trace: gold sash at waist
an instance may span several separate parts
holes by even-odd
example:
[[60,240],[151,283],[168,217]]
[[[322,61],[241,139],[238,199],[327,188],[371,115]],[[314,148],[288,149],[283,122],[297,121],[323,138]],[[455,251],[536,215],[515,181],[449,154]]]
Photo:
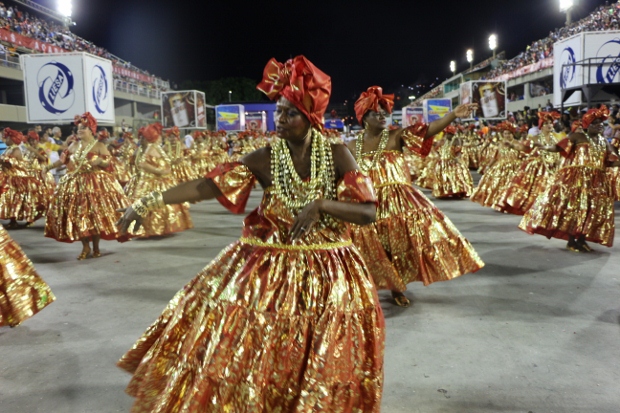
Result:
[[295,251],[306,251],[321,250],[334,249],[346,247],[353,245],[351,240],[339,242],[317,244],[303,245],[297,245],[274,243],[270,243],[264,242],[259,240],[242,237],[239,241],[246,244],[262,247],[277,249],[281,249]]
[[383,183],[374,185],[375,188],[380,188],[392,185],[400,185],[411,186],[411,183],[403,181],[389,181]]

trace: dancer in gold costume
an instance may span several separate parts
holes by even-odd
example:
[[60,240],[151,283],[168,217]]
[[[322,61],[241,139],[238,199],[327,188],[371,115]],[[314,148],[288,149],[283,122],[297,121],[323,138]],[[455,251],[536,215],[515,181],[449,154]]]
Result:
[[0,225],[0,327],[5,326],[14,327],[36,314],[54,301],[55,297],[47,284],[38,275],[32,263],[4,228]]
[[376,201],[370,181],[358,171],[355,161],[344,146],[329,144],[319,131],[331,89],[331,79],[303,57],[299,56],[283,64],[271,59],[258,88],[277,101],[275,120],[280,141],[270,148],[259,149],[237,162],[220,165],[205,178],[182,184],[162,194],[154,193],[135,203],[125,214],[120,224],[124,228],[144,214],[163,205],[217,198],[228,209],[238,213],[243,211],[254,183],[258,181],[265,190],[260,206],[246,218],[241,239],[228,247],[175,296],[158,320],[120,361],[119,366],[134,374],[126,391],[136,398],[133,412],[187,413],[232,412],[379,412],[383,377],[384,321],[377,295],[363,260],[350,240],[346,223],[368,224],[375,219]]
[[48,195],[44,190],[41,175],[36,175],[32,168],[32,160],[25,157],[19,146],[26,142],[26,137],[20,132],[6,128],[3,133],[7,148],[0,158],[1,173],[0,178],[0,219],[11,220],[6,228],[14,228],[18,226],[17,221],[25,221],[27,225],[32,223],[37,219],[43,216],[47,203]]
[[[48,166],[48,169],[56,168],[62,163],[67,164],[67,173],[58,184],[46,216],[45,235],[58,241],[71,243],[80,240],[82,244],[82,251],[77,259],[82,260],[90,256],[91,252],[94,259],[101,256],[99,245],[100,239],[109,240],[124,240],[115,224],[120,215],[117,211],[127,205],[128,201],[119,183],[109,171],[111,157],[106,145],[96,139],[97,121],[89,112],[76,117],[75,123],[78,127],[78,141],[74,142],[63,154],[60,161]],[[89,244],[92,240],[92,251]]]
[[614,230],[614,204],[612,187],[606,174],[606,166],[620,166],[620,163],[611,146],[602,136],[602,121],[608,117],[609,111],[604,105],[600,109],[591,109],[583,116],[582,123],[586,133],[575,132],[555,145],[546,146],[538,145],[541,149],[552,152],[559,152],[563,159],[561,166],[554,176],[552,181],[543,194],[538,197],[535,203],[522,219],[519,228],[531,234],[539,234],[568,241],[567,249],[574,252],[588,252],[592,250],[586,240],[609,247],[613,246]]
[[[161,147],[162,139],[161,135],[162,129],[161,124],[157,123],[145,128],[142,133],[148,145],[140,154],[136,161],[139,172],[134,185],[131,201],[136,201],[154,191],[162,192],[176,185],[176,180],[172,174],[172,163],[170,159]],[[144,237],[161,236],[183,231],[193,227],[188,204],[167,205],[163,208],[148,213],[142,221],[141,227],[136,230],[129,228],[133,236]]]
[[177,126],[166,130],[166,140],[164,146],[164,150],[166,154],[171,161],[172,174],[176,180],[176,183],[188,182],[196,178],[192,168],[191,161],[189,155],[189,151],[180,139],[180,132]]
[[411,303],[403,293],[408,283],[418,281],[428,285],[434,282],[449,280],[469,272],[475,272],[484,265],[469,242],[462,236],[449,219],[420,192],[412,186],[409,171],[405,163],[402,151],[404,147],[423,156],[428,154],[433,143],[433,137],[458,117],[466,117],[476,105],[461,105],[453,112],[430,124],[418,123],[404,129],[387,130],[385,117],[391,112],[393,105],[393,95],[384,95],[381,87],[373,86],[363,93],[355,104],[357,119],[365,128],[356,141],[349,144],[349,149],[355,154],[362,173],[368,173],[376,189],[379,203],[377,210],[377,221],[371,226],[352,226],[352,238],[364,257],[377,287],[383,289],[390,289],[397,305],[406,307]]
[[458,129],[455,126],[449,125],[444,131],[444,136],[438,149],[438,159],[435,164],[433,172],[433,187],[432,195],[436,198],[459,198],[468,197],[473,190],[473,180],[467,165],[459,158],[462,144],[459,138],[455,138]]

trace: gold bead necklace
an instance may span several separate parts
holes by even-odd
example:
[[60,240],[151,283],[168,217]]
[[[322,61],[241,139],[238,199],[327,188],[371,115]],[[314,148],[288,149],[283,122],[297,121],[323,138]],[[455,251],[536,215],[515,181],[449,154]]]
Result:
[[374,154],[371,161],[365,160],[363,156],[364,132],[360,133],[357,138],[356,143],[356,154],[357,162],[363,174],[368,174],[369,171],[375,168],[383,152],[387,146],[389,139],[389,133],[388,129],[383,129],[381,135],[381,139],[377,148],[374,152]]

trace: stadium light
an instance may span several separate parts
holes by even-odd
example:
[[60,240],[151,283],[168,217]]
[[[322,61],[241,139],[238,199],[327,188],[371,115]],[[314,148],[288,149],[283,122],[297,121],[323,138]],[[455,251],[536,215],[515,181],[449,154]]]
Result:
[[491,34],[489,38],[489,47],[493,52],[493,58],[497,57],[496,56],[497,41],[497,37],[495,34]]
[[57,10],[62,16],[67,17],[71,17],[72,13],[72,0],[57,0]]
[[575,0],[559,0],[560,13],[561,12],[565,12],[566,14],[566,25],[570,25],[572,21],[572,10],[575,4]]
[[450,64],[450,70],[453,74],[454,77],[456,70],[456,63],[455,61],[451,61]]
[[229,102],[231,102],[232,90],[229,90],[228,95],[229,93]]
[[466,56],[467,60],[470,64],[470,69],[474,68],[473,67],[473,51],[472,49],[468,49],[466,53]]

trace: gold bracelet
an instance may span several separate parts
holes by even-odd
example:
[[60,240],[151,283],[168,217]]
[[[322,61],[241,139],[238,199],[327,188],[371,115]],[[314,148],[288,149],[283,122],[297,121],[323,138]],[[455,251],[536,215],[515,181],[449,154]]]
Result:
[[148,210],[142,199],[139,199],[132,204],[132,208],[141,218],[145,218],[149,211]]
[[158,191],[153,191],[144,197],[143,200],[145,205],[148,210],[160,209],[165,206],[163,199],[163,194]]

